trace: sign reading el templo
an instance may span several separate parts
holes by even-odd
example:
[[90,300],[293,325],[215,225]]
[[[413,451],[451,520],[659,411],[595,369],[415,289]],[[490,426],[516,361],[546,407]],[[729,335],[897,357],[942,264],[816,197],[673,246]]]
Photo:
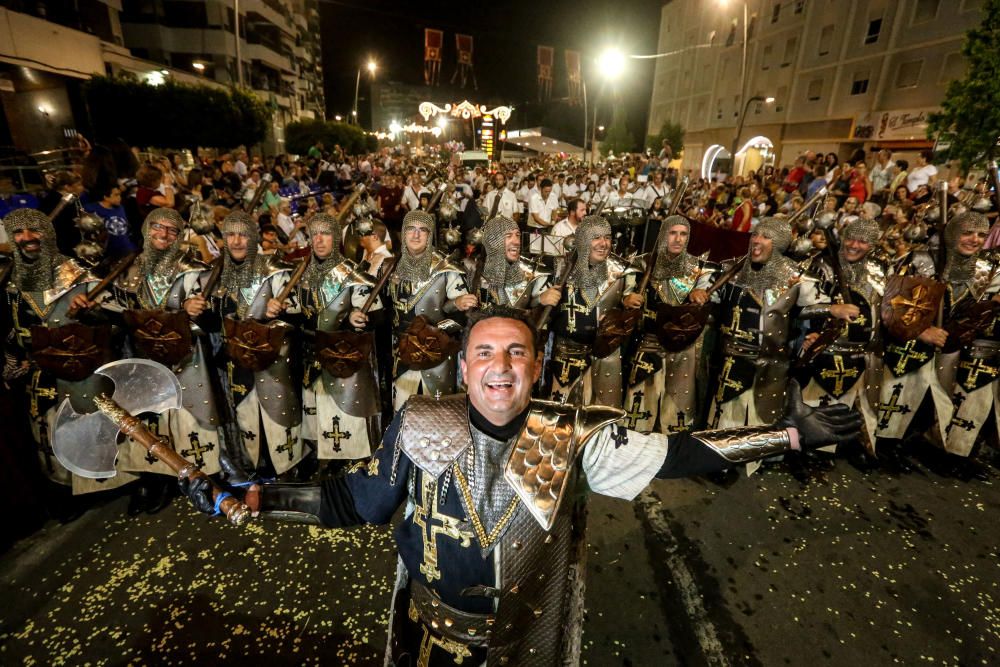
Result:
[[933,108],[896,110],[890,111],[873,111],[856,116],[851,136],[855,139],[890,140],[926,139],[926,131],[929,114],[939,109]]

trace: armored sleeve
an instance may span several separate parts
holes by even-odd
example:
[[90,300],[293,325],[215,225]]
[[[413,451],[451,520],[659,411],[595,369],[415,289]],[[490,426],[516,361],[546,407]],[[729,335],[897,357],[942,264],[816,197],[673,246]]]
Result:
[[[279,271],[270,277],[270,283],[271,293],[276,298],[288,283],[291,277],[291,272],[287,271]],[[292,293],[287,297],[288,306],[283,313],[290,315],[298,315],[301,311],[299,301],[296,290],[292,290]]]
[[354,464],[346,475],[324,480],[321,492],[320,522],[327,527],[342,527],[367,523],[380,525],[388,523],[399,506],[407,497],[407,482],[412,464],[399,448],[397,443],[402,413],[397,413],[383,436],[382,443],[370,459]]

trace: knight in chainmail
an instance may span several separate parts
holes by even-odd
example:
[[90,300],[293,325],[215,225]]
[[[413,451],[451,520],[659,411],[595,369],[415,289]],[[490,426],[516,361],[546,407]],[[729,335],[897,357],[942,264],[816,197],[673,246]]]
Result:
[[876,413],[882,370],[880,354],[880,317],[881,301],[890,267],[873,253],[881,237],[881,230],[877,222],[863,218],[856,218],[843,227],[840,234],[840,245],[836,250],[843,277],[843,284],[828,261],[823,263],[825,272],[821,283],[833,303],[851,303],[859,309],[859,314],[846,324],[818,320],[811,323],[813,332],[820,335],[828,325],[842,327],[841,334],[809,363],[810,380],[803,390],[803,398],[809,405],[823,405],[839,403],[855,408],[865,419],[861,442],[864,448],[848,455],[864,459],[873,455],[875,445]]
[[[434,218],[425,211],[415,210],[406,214],[402,226],[402,252],[396,268],[388,284],[387,293],[392,304],[394,368],[393,405],[397,409],[413,394],[447,394],[455,391],[457,380],[457,365],[454,356],[435,354],[441,340],[447,336],[454,337],[462,328],[456,320],[461,313],[478,305],[478,299],[469,293],[464,266],[434,248],[435,228]],[[418,361],[401,354],[401,344],[408,350],[426,351],[432,356],[424,358],[426,368],[412,368],[406,363]]]
[[[899,447],[909,433],[926,425],[926,420],[913,420],[914,414],[899,414],[905,409],[925,415],[933,414],[946,451],[966,458],[972,452],[981,431],[991,418],[1000,372],[1000,329],[989,303],[1000,291],[1000,264],[994,251],[982,249],[990,226],[986,216],[973,210],[952,217],[944,231],[946,263],[940,279],[946,287],[943,308],[947,338],[944,342],[955,347],[940,350],[941,340],[933,339],[936,332],[943,338],[944,331],[932,325],[912,341],[891,341],[886,345],[885,362],[878,429],[879,447]],[[919,409],[929,400],[934,412]]]
[[222,233],[226,248],[222,257],[223,265],[220,280],[210,289],[209,310],[213,331],[222,335],[221,381],[231,414],[226,433],[226,451],[234,461],[246,469],[260,471],[263,475],[286,474],[302,460],[307,450],[301,438],[301,395],[292,373],[292,354],[298,354],[299,346],[294,344],[294,328],[287,320],[294,321],[300,311],[297,295],[293,291],[284,302],[277,300],[290,280],[294,265],[274,255],[259,252],[258,226],[250,214],[235,210],[222,221]]
[[[366,523],[385,524],[400,516],[394,530],[398,561],[385,663],[418,667],[449,664],[533,667],[579,664],[584,608],[585,503],[591,492],[631,501],[653,480],[715,472],[757,458],[856,437],[859,420],[842,405],[808,410],[791,387],[783,416],[772,425],[717,432],[643,434],[622,426],[623,409],[532,400],[530,395],[542,363],[535,347],[537,336],[525,313],[501,305],[489,313],[475,313],[463,335],[462,366],[469,393],[441,397],[413,396],[395,416],[370,461],[357,463],[346,473],[313,485],[263,484],[245,496],[251,510],[270,518],[297,521],[341,529]],[[208,483],[185,483],[181,487],[199,512],[215,511]]]
[[[690,430],[699,414],[699,388],[705,385],[707,369],[703,367],[701,325],[689,337],[687,344],[672,344],[668,352],[658,336],[658,324],[665,321],[684,322],[685,312],[675,308],[684,305],[689,309],[705,304],[709,297],[707,291],[719,267],[704,256],[696,258],[687,252],[691,224],[683,216],[670,216],[663,221],[657,245],[656,261],[646,290],[640,327],[643,337],[632,355],[625,402],[627,427],[644,432],[676,432]],[[651,261],[651,256],[646,256],[645,262]]]
[[[521,252],[521,237],[517,223],[508,217],[497,215],[482,226],[482,248],[483,256],[478,295],[482,309],[498,305],[508,305],[523,309],[538,305],[550,282],[551,273],[541,261],[524,256]],[[480,270],[478,259],[466,261],[470,285],[475,286],[477,274]]]
[[[184,389],[183,407],[157,415],[144,416],[148,427],[155,432],[170,437],[176,451],[208,475],[219,471],[219,455],[223,442],[222,421],[211,375],[210,342],[199,321],[208,305],[202,289],[211,272],[192,249],[183,244],[185,221],[174,209],[159,207],[148,214],[142,226],[143,251],[129,269],[116,283],[114,293],[128,331],[129,356],[149,358],[172,369]],[[176,473],[160,461],[151,458],[140,444],[130,441],[120,449],[119,462],[121,469],[140,474],[140,484],[135,487],[130,504],[130,513],[159,511],[170,499],[165,489]]]
[[[308,229],[312,250],[312,260],[298,289],[305,345],[303,352],[304,357],[302,437],[310,448],[310,457],[315,456],[321,461],[342,461],[368,457],[378,443],[380,435],[379,415],[381,403],[375,372],[375,354],[372,335],[374,318],[381,314],[381,303],[377,295],[368,310],[374,317],[370,324],[367,313],[361,313],[376,283],[354,261],[343,256],[340,249],[341,227],[338,219],[320,212],[309,220]],[[360,334],[368,344],[357,342]]]
[[[792,325],[795,320],[810,320],[828,317],[831,312],[829,296],[821,291],[816,277],[803,272],[797,263],[784,255],[792,239],[790,222],[781,218],[769,217],[761,220],[752,232],[748,252],[738,273],[714,295],[721,303],[718,319],[722,355],[708,416],[710,428],[723,428],[768,423],[780,412],[788,377],[788,371],[796,350],[792,350]],[[849,318],[855,311],[851,308],[834,308],[839,317]]]
[[582,401],[620,408],[623,400],[621,350],[615,350],[603,358],[596,358],[592,355],[601,318],[611,309],[626,306],[633,308],[641,305],[638,295],[633,295],[639,270],[636,266],[611,253],[611,229],[607,221],[598,216],[587,216],[578,224],[574,244],[575,259],[571,256],[564,259],[573,263],[566,289],[553,315],[551,329],[554,334],[552,361],[552,395],[555,400],[566,400],[575,385],[582,391]]
[[[4,229],[13,247],[11,273],[6,286],[7,301],[11,323],[5,346],[4,380],[12,390],[10,394],[23,402],[21,414],[27,414],[42,470],[50,482],[46,499],[53,513],[63,517],[75,515],[78,504],[71,496],[121,486],[135,478],[125,472],[101,484],[71,473],[53,456],[49,440],[58,407],[64,397],[69,396],[73,406],[80,413],[93,411],[93,404],[86,396],[93,396],[101,385],[91,372],[115,357],[116,344],[112,337],[118,331],[109,326],[104,309],[88,308],[87,292],[98,279],[76,261],[59,254],[52,223],[46,215],[37,210],[24,208],[12,211],[3,218]],[[73,305],[83,307],[77,320],[70,318],[67,313]],[[94,298],[101,304],[108,294]]]

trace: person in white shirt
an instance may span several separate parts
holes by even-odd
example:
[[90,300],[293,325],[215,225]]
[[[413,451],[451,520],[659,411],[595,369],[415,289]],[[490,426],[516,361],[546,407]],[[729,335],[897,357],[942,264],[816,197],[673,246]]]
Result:
[[627,173],[623,173],[619,179],[618,188],[607,196],[607,201],[606,208],[610,209],[619,206],[630,206],[633,195],[629,190],[630,178]]
[[[540,192],[533,195],[529,205],[529,216],[527,220],[528,227],[543,230],[546,234],[550,232],[553,225],[552,215],[559,205],[556,197],[552,190],[552,182],[546,178],[540,182]],[[541,232],[536,232],[531,235],[530,247],[532,254],[555,254],[555,243],[547,241]]]
[[309,244],[303,231],[305,228],[305,224],[301,222],[297,223],[291,214],[291,205],[290,201],[286,199],[282,199],[276,219],[276,225],[284,234],[288,241],[286,245],[290,248],[300,248],[305,247]]
[[565,247],[562,241],[567,237],[575,235],[578,224],[586,215],[587,207],[584,201],[578,198],[572,198],[567,203],[567,209],[568,213],[567,218],[557,223],[553,228],[551,237],[556,241],[553,254],[560,256],[566,254]]
[[382,222],[375,220],[372,224],[370,233],[359,236],[359,244],[364,250],[362,261],[367,263],[366,273],[374,277],[379,277],[383,263],[388,258],[392,256],[391,250],[384,240],[388,235],[387,228]]
[[236,156],[236,160],[234,164],[234,171],[242,180],[246,180],[248,172],[248,168],[245,161],[246,153],[241,151]]
[[557,202],[561,204],[565,203],[563,189],[565,182],[565,173],[561,173],[556,176],[556,180],[553,184],[552,192],[556,197]]
[[422,186],[422,181],[419,174],[415,174],[410,177],[409,182],[403,191],[402,200],[408,211],[413,211],[420,208],[420,203],[419,198],[421,193],[429,193],[428,189]]
[[487,211],[488,218],[494,209],[496,197],[500,197],[500,201],[497,207],[497,215],[501,215],[514,220],[519,219],[518,204],[517,199],[514,194],[506,188],[506,176],[501,172],[497,172],[494,176],[493,181],[495,188],[486,194],[483,201],[483,204]]
[[925,150],[918,155],[915,161],[915,167],[908,172],[907,179],[907,187],[910,193],[917,191],[915,190],[922,185],[932,186],[937,179],[938,169],[930,162],[933,158],[933,151]]
[[535,186],[535,176],[532,174],[528,174],[521,182],[521,184],[516,194],[517,200],[523,205],[526,211],[530,203],[532,196],[538,190]]
[[667,187],[663,181],[663,172],[658,170],[652,174],[652,180],[646,186],[643,192],[646,208],[651,208],[655,200],[665,197],[668,191]]
[[460,166],[455,169],[454,182],[454,202],[457,208],[461,211],[465,211],[467,205],[474,195],[473,187],[469,184],[469,179],[463,167]]
[[578,197],[580,189],[576,182],[576,178],[574,175],[570,175],[567,179],[562,192],[564,199],[567,203],[572,199]]

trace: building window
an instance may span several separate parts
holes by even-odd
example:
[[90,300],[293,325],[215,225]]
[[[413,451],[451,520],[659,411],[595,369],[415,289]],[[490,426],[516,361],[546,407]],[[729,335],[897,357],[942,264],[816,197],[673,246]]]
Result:
[[767,70],[770,68],[770,64],[773,51],[772,45],[767,45],[763,47],[762,56],[762,70]]
[[805,4],[805,0],[795,0],[794,13],[797,14],[801,14],[804,10]]
[[717,109],[716,116],[717,120],[721,120],[723,115],[722,100],[720,97],[717,101]]
[[757,20],[758,18],[756,14],[751,14],[748,25],[747,32],[748,39],[753,39],[757,25]]
[[788,90],[787,86],[781,86],[776,89],[774,112],[782,112],[784,109],[784,102],[787,98],[788,94]]
[[807,100],[811,102],[819,101],[821,97],[823,83],[823,79],[814,79],[809,82],[807,90]]
[[771,23],[775,23],[779,21],[781,7],[780,0],[776,0],[775,4],[772,11]]
[[960,52],[952,52],[945,56],[941,72],[938,83],[944,85],[949,83],[954,80],[961,78],[966,74],[967,62],[964,57]]
[[896,88],[912,88],[918,85],[922,69],[923,60],[915,60],[901,63],[898,69],[896,79]]
[[793,37],[786,42],[783,59],[780,67],[786,67],[790,65],[795,58],[797,47],[797,38]]
[[819,40],[818,56],[823,56],[828,55],[831,51],[835,27],[832,23],[822,28]]
[[940,4],[940,0],[917,0],[915,7],[911,24],[917,24],[934,20],[937,16]]
[[864,42],[867,45],[876,43],[879,39],[883,18],[878,18],[869,21],[867,32]]
[[869,71],[867,70],[860,72],[854,72],[850,94],[853,96],[866,94],[868,89],[869,81]]
[[725,45],[728,47],[734,45],[736,38],[737,22],[735,19],[732,23],[729,34],[728,34]]

